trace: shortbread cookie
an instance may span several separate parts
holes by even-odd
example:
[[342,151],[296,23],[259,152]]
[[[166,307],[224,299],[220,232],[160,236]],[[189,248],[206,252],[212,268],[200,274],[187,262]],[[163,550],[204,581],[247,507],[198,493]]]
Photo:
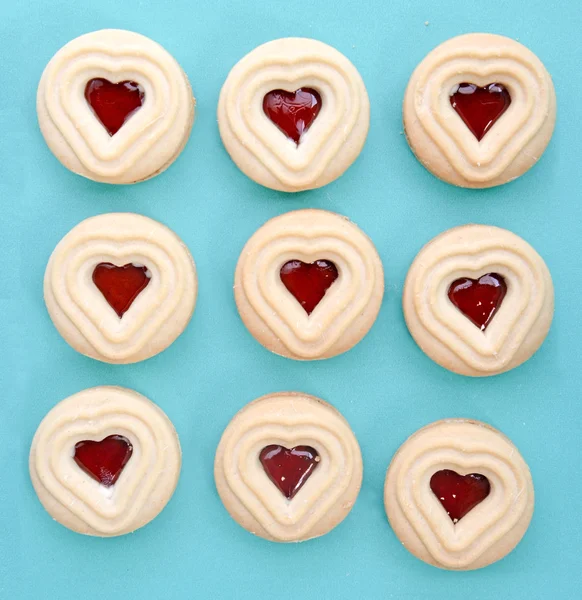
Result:
[[163,171],[178,157],[189,137],[194,117],[194,101],[187,77],[175,59],[157,43],[142,35],[124,30],[102,30],[83,35],[73,40],[60,49],[47,65],[40,82],[37,97],[37,109],[40,128],[49,147],[62,164],[75,173],[97,181],[116,184],[135,183],[152,177]]
[[529,244],[510,231],[487,225],[465,225],[448,230],[435,238],[420,251],[409,270],[404,287],[403,300],[404,314],[409,331],[422,350],[439,365],[460,374],[474,376],[494,375],[515,368],[532,356],[543,342],[550,328],[554,309],[554,292],[550,274],[543,260]]
[[189,251],[177,235],[165,226],[144,216],[128,213],[109,213],[87,219],[72,229],[59,243],[51,256],[45,273],[44,294],[49,315],[62,336],[75,349],[85,355],[108,363],[133,363],[151,357],[167,348],[183,331],[191,318],[196,301],[197,283],[195,266]]
[[103,386],[84,390],[60,402],[45,417],[39,426],[33,440],[30,455],[30,474],[34,488],[43,506],[55,520],[72,530],[84,534],[105,537],[122,535],[136,530],[154,519],[168,503],[177,485],[181,466],[181,453],[177,434],[171,422],[159,407],[135,391],[118,387]]
[[340,523],[349,513],[357,498],[362,480],[362,459],[358,443],[347,422],[335,408],[318,398],[295,392],[282,392],[261,397],[244,407],[233,419],[225,430],[217,450],[215,460],[215,482],[221,499],[231,516],[243,527],[255,535],[277,542],[297,542],[324,535]]
[[356,159],[364,144],[369,126],[369,102],[365,86],[357,70],[347,58],[335,49],[317,40],[298,38],[283,38],[261,45],[239,61],[228,75],[221,92],[218,109],[218,122],[223,143],[234,162],[249,177],[261,185],[281,191],[294,192],[321,187],[340,177]]
[[468,34],[450,39],[429,53],[414,71],[405,94],[403,115],[405,132],[410,146],[421,163],[436,176],[451,184],[472,188],[483,188],[503,184],[520,176],[538,161],[549,142],[553,132],[556,114],[556,100],[552,80],[541,61],[528,49],[512,39],[493,34]]
[[251,237],[241,253],[235,275],[235,299],[242,320],[257,341],[273,352],[293,359],[308,360],[328,358],[349,350],[364,337],[375,321],[381,305],[384,288],[382,262],[372,242],[357,226],[344,217],[327,211],[307,209],[290,212],[270,220]]
[[482,568],[504,557],[519,543],[530,523],[534,506],[534,489],[528,466],[512,442],[500,432],[481,422],[459,419],[437,421],[417,431],[397,451],[387,472],[384,497],[387,516],[394,531],[405,547],[421,560],[443,569],[466,570]]

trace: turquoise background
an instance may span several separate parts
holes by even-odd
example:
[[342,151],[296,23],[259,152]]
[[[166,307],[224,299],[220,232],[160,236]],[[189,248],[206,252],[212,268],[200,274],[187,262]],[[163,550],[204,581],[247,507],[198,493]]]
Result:
[[[580,128],[582,10],[578,0],[363,0],[241,1],[209,0],[113,1],[4,1],[0,8],[0,118],[1,198],[0,373],[0,599],[116,598],[365,599],[568,599],[581,597],[581,416],[580,231],[582,220]],[[167,172],[146,183],[123,187],[94,183],[68,172],[49,152],[38,129],[35,111],[36,87],[45,64],[63,44],[82,33],[107,27],[133,29],[157,40],[175,56],[190,77],[199,106],[191,139],[181,157]],[[430,49],[449,37],[472,31],[495,32],[517,38],[537,53],[553,76],[557,90],[559,116],[555,136],[539,164],[513,184],[487,191],[458,190],[433,178],[413,157],[401,132],[401,102],[409,74]],[[360,158],[344,177],[323,189],[292,196],[259,187],[240,173],[221,146],[215,114],[220,86],[236,61],[261,42],[292,35],[315,37],[336,47],[352,60],[366,81],[372,107],[370,136]],[[85,217],[112,211],[133,211],[155,218],[175,230],[190,248],[198,265],[200,290],[196,313],[185,334],[160,356],[133,366],[111,366],[80,356],[61,339],[45,311],[41,283],[47,259],[60,238]],[[426,358],[407,333],[399,301],[407,269],[420,247],[440,231],[471,221],[507,227],[529,241],[547,261],[556,285],[556,318],[543,348],[527,364],[503,376],[476,380],[450,374]],[[327,209],[348,215],[374,240],[384,263],[387,285],[383,308],[370,334],[348,354],[319,363],[299,363],[272,355],[252,339],[238,317],[232,294],[233,273],[239,252],[252,233],[270,217],[305,206]],[[476,573],[443,572],[421,563],[400,546],[385,517],[382,496],[385,469],[398,446],[419,427],[446,416],[482,419],[509,435],[530,465],[536,489],[536,511],[524,541],[505,560]],[[59,401],[85,387],[112,383],[140,390],[164,409],[178,430],[183,450],[183,470],[175,496],[157,519],[134,534],[113,540],[76,535],[51,520],[38,502],[28,476],[27,457],[32,436],[42,417]],[[295,389],[322,397],[341,409],[361,443],[365,467],[363,488],[352,514],[332,533],[301,545],[278,545],[253,537],[231,520],[216,494],[213,479],[213,455],[222,431],[235,412],[260,394]]]

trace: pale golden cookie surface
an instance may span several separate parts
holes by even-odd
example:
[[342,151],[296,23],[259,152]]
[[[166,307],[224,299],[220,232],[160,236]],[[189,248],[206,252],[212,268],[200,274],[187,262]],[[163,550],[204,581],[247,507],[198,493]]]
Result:
[[[51,517],[66,527],[82,534],[104,537],[118,536],[135,531],[156,517],[168,503],[177,485],[181,467],[181,452],[177,434],[170,420],[158,406],[135,391],[119,387],[103,386],[84,390],[60,402],[46,415],[35,433],[30,452],[29,464],[31,480],[40,501]],[[114,485],[104,483],[91,476],[75,461],[76,447],[80,442],[101,442],[110,436],[121,436],[133,450]]]
[[[316,397],[296,392],[281,392],[262,397],[248,404],[234,417],[225,430],[218,447],[215,459],[215,482],[222,502],[234,520],[253,534],[278,542],[298,542],[323,535],[339,524],[349,513],[357,498],[362,480],[362,459],[358,443],[345,418],[332,406]],[[277,445],[288,451],[308,448],[317,457],[312,464],[313,469],[291,499],[283,493],[285,476],[295,476],[293,467],[289,472],[279,471],[277,463],[271,475],[278,471],[279,477],[275,484],[261,461],[264,450]]]
[[[524,173],[539,160],[550,140],[554,129],[556,114],[556,97],[551,77],[537,56],[523,45],[509,38],[492,34],[476,33],[463,35],[448,40],[429,53],[416,68],[411,77],[404,97],[403,116],[405,133],[410,146],[419,161],[436,176],[449,183],[462,187],[481,188],[496,186],[511,181]],[[500,84],[508,90],[511,103],[480,141],[471,131],[451,104],[451,97],[460,84],[473,84],[480,87]]]
[[[443,367],[460,374],[474,376],[495,375],[519,366],[536,352],[547,336],[554,315],[554,290],[549,270],[540,255],[524,240],[508,230],[486,225],[465,225],[448,230],[433,239],[422,248],[414,260],[407,274],[402,300],[405,320],[412,337],[428,356]],[[448,293],[454,281],[464,278],[475,280],[490,273],[499,274],[508,286],[505,296],[485,330],[478,327],[451,302]]]
[[[236,269],[234,290],[237,307],[242,320],[255,339],[271,351],[284,356],[300,360],[312,360],[328,358],[347,351],[360,341],[373,325],[381,306],[384,289],[384,279],[382,263],[373,243],[357,226],[341,215],[321,210],[307,209],[287,213],[270,220],[256,231],[242,250]],[[332,262],[339,274],[310,314],[303,307],[300,296],[294,296],[286,286],[281,275],[282,267],[292,261],[302,262],[304,267],[322,261]]]
[[[518,544],[529,526],[534,509],[534,490],[529,468],[517,449],[507,437],[487,424],[472,420],[448,419],[435,422],[418,430],[396,452],[387,471],[384,494],[386,512],[392,528],[404,546],[418,558],[440,568],[454,570],[468,570],[482,568],[504,557]],[[432,476],[443,470],[451,470],[462,476],[476,473],[487,478],[491,487],[488,495],[457,521],[451,518],[431,488]]]

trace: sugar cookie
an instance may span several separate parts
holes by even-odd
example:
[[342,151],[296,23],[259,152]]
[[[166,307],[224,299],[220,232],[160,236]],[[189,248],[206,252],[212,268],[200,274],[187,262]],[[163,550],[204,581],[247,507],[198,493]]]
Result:
[[308,360],[328,358],[347,351],[363,338],[374,323],[381,305],[384,289],[383,270],[380,258],[372,242],[357,226],[341,215],[321,210],[306,209],[290,212],[270,220],[251,237],[241,253],[235,275],[235,299],[242,320],[257,341],[273,352],[293,359]]
[[412,75],[405,94],[403,112],[405,133],[411,148],[421,163],[436,176],[451,184],[472,188],[483,188],[499,185],[517,178],[533,166],[542,155],[552,136],[556,114],[556,100],[552,80],[542,63],[529,49],[512,39],[492,34],[467,34],[450,39],[431,51],[418,66]]
[[519,542],[528,528],[534,509],[534,489],[528,466],[512,442],[501,433],[486,424],[471,420],[453,419],[435,422],[417,431],[397,451],[387,471],[384,500],[388,518],[395,533],[406,548],[418,558],[440,568],[454,570],[468,570],[482,568],[506,556]]
[[151,357],[167,348],[183,331],[191,318],[196,301],[197,283],[195,266],[189,251],[176,234],[162,224],[143,216],[129,213],[109,213],[87,219],[76,226],[60,241],[50,258],[45,274],[44,295],[50,317],[64,339],[79,352],[101,361],[113,363],[133,363]]
[[41,78],[37,95],[37,110],[40,129],[50,149],[65,167],[78,174],[97,181],[116,184],[134,183],[153,177],[167,168],[178,157],[189,137],[194,118],[194,101],[187,77],[174,58],[160,45],[146,37],[129,31],[108,29],[85,34],[71,41],[58,51],[48,64]]
[[497,227],[482,225],[465,225],[448,230],[430,241],[419,253],[410,267],[405,283],[403,297],[404,314],[409,331],[422,350],[439,365],[460,374],[474,376],[494,375],[515,368],[532,356],[541,345],[548,333],[553,316],[554,296],[552,280],[545,262],[530,245],[512,232]]
[[321,187],[340,177],[356,159],[364,144],[369,126],[369,102],[365,86],[357,70],[347,58],[335,49],[317,40],[298,38],[282,38],[259,46],[239,61],[228,75],[220,95],[218,110],[218,122],[223,143],[234,162],[249,177],[261,185],[281,191],[294,192]]
[[224,432],[215,456],[215,482],[222,502],[234,520],[253,534],[276,542],[297,542],[324,535],[340,523],[349,513],[357,498],[362,480],[362,459],[358,443],[347,422],[335,408],[318,398],[295,392],[282,392],[261,397],[244,407],[231,421]]
[[30,474],[35,491],[47,512],[62,525],[79,533],[104,537],[119,536],[136,530],[154,519],[168,503],[177,485],[181,466],[181,451],[176,431],[164,412],[148,399],[134,391],[118,387],[103,386],[84,390],[60,402],[45,417],[37,429],[30,451]]

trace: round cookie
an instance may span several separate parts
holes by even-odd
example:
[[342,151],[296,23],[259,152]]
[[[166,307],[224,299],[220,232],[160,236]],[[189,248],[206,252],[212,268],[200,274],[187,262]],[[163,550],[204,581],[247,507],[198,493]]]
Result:
[[166,169],[178,157],[188,140],[193,123],[195,103],[187,76],[173,57],[161,46],[147,37],[130,31],[108,29],[85,34],[69,42],[54,55],[43,72],[37,92],[37,110],[40,129],[50,149],[65,167],[78,174],[96,181],[115,184],[135,183],[153,177]]
[[128,213],[109,213],[87,219],[76,226],[60,241],[51,256],[46,269],[44,283],[44,296],[49,315],[61,335],[77,351],[98,360],[111,363],[132,363],[147,359],[163,351],[183,332],[193,313],[197,292],[197,281],[194,261],[187,248],[176,234],[162,224],[144,216]]
[[464,225],[444,232],[425,245],[413,261],[406,278],[403,295],[403,307],[406,323],[413,338],[424,352],[435,362],[456,373],[472,376],[489,376],[513,369],[531,357],[541,345],[548,333],[552,321],[554,308],[554,292],[550,273],[543,260],[529,244],[512,232],[497,227],[482,225]]
[[529,468],[512,442],[500,432],[482,422],[460,419],[438,421],[418,430],[397,451],[387,471],[384,494],[385,508],[391,527],[407,550],[420,559],[439,568],[453,570],[470,570],[484,567],[501,559],[514,549],[525,533],[531,520],[534,506],[534,490]]
[[232,159],[247,176],[262,185],[279,191],[294,192],[321,187],[340,177],[357,158],[365,142],[369,126],[369,101],[363,80],[351,62],[337,50],[317,40],[300,38],[282,38],[259,46],[239,61],[230,72],[221,91],[218,108],[218,123],[222,140]]
[[37,429],[31,446],[29,463],[31,480],[40,501],[51,517],[69,529],[83,534],[104,537],[117,536],[132,532],[145,525],[157,516],[169,501],[177,485],[181,466],[181,452],[177,434],[171,422],[161,409],[145,397],[132,390],[116,387],[103,386],[84,390],[60,402],[45,417]]
[[509,38],[491,34],[466,34],[448,40],[429,53],[417,67],[411,77],[405,94],[403,110],[404,128],[409,145],[420,162],[437,177],[454,185],[471,188],[484,188],[500,185],[515,179],[532,167],[542,155],[552,136],[556,114],[556,99],[552,80],[541,61],[525,46]]
[[234,289],[236,304],[242,320],[256,340],[274,353],[299,360],[311,360],[328,358],[349,350],[363,338],[374,323],[381,305],[384,288],[383,268],[380,258],[372,242],[357,226],[341,215],[321,210],[306,209],[290,212],[272,219],[255,232],[243,249],[236,268]]
[[295,392],[282,392],[264,396],[250,403],[237,413],[225,430],[218,446],[215,459],[215,479],[218,492],[223,504],[234,520],[253,534],[277,542],[298,542],[324,535],[339,524],[348,515],[356,500],[361,486],[363,469],[360,448],[345,418],[329,404],[315,397]]

